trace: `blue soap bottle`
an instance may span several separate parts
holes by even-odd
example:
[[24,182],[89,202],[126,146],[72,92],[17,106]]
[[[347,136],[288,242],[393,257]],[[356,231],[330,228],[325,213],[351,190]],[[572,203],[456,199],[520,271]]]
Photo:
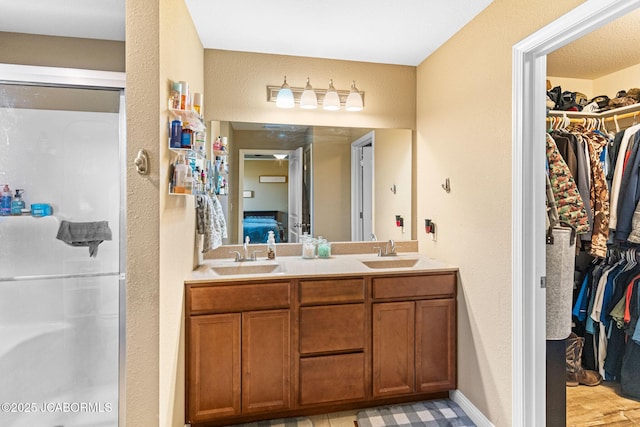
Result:
[[11,203],[11,215],[21,215],[22,211],[25,207],[25,203],[23,199],[22,198],[24,191],[23,189],[15,189],[16,192],[12,202]]

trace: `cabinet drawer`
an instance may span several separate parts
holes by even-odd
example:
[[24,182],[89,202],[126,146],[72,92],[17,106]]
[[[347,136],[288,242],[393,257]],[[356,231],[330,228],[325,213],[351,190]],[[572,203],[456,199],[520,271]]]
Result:
[[188,294],[192,314],[196,314],[220,312],[235,312],[279,308],[288,308],[290,304],[290,287],[288,281],[278,283],[261,283],[240,285],[191,287]]
[[365,359],[363,353],[304,358],[300,359],[300,404],[305,405],[339,401],[360,400],[365,397]]
[[373,299],[393,298],[448,297],[455,295],[456,277],[455,273],[449,274],[442,274],[415,276],[382,277],[373,279]]
[[300,282],[299,300],[302,305],[309,304],[325,304],[347,302],[359,302],[364,301],[365,287],[364,279],[337,279],[335,280],[325,280],[303,281]]
[[336,351],[355,350],[363,350],[365,341],[364,332],[364,304],[344,304],[340,305],[300,307],[300,325],[299,329],[300,353],[306,354]]

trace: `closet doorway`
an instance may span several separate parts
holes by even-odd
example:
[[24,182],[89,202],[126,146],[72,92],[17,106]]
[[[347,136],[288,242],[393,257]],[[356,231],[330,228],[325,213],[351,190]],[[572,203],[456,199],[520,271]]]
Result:
[[512,275],[513,291],[512,295],[513,349],[513,414],[512,425],[533,426],[545,425],[546,419],[545,377],[546,349],[545,324],[546,320],[545,261],[545,158],[545,127],[547,60],[546,55],[619,18],[640,7],[640,0],[610,0],[595,2],[587,2],[515,45],[513,49],[513,75],[512,226]]

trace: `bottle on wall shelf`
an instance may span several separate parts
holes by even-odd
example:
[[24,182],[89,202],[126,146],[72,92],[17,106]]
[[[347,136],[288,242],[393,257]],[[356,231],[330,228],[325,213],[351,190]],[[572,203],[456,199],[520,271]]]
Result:
[[184,192],[186,194],[192,194],[194,193],[193,176],[191,167],[187,167],[185,179]]
[[173,82],[172,85],[169,103],[169,108],[177,110],[181,108],[181,98],[182,86],[180,82]]
[[182,87],[181,94],[181,98],[180,109],[182,110],[186,110],[189,108],[190,98],[189,84],[185,81],[180,81],[181,87]]
[[172,148],[182,148],[182,122],[176,119],[171,122],[170,146]]
[[199,115],[201,115],[202,105],[202,93],[197,92],[193,94],[193,110]]
[[23,189],[16,189],[15,191],[15,195],[12,202],[11,203],[11,215],[21,215],[23,211],[25,208],[25,203],[23,199],[22,198],[24,191]]
[[184,155],[179,153],[175,166],[174,170],[175,178],[175,185],[173,189],[173,193],[185,193],[185,181],[187,173],[187,168],[189,168],[185,161]]
[[0,215],[5,216],[9,216],[11,213],[11,208],[12,198],[11,191],[8,185],[5,184],[0,195]]
[[267,258],[270,259],[275,259],[276,257],[276,246],[274,232],[271,230],[268,231],[267,248]]

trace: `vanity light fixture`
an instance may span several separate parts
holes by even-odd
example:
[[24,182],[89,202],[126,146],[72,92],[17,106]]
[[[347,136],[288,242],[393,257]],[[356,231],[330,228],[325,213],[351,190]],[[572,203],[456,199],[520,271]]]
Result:
[[273,154],[274,157],[278,160],[283,160],[289,155],[285,154]]
[[293,108],[295,103],[293,93],[287,83],[286,78],[286,74],[284,77],[284,81],[278,92],[276,102],[276,106],[280,108]]
[[307,76],[307,82],[303,92],[300,98],[300,108],[307,109],[316,109],[318,105],[317,97],[315,92],[310,84],[310,80]]
[[336,90],[331,79],[327,90],[321,89],[315,89],[311,86],[309,77],[307,77],[306,87],[291,87],[287,84],[286,75],[282,86],[267,86],[267,102],[275,102],[277,107],[282,108],[293,108],[297,102],[301,109],[317,109],[320,103],[324,110],[335,111],[340,110],[341,106],[345,106],[345,111],[362,111],[364,104],[364,92],[358,90],[354,81],[352,81],[351,90]]
[[330,111],[336,111],[340,109],[340,100],[337,91],[333,85],[333,81],[331,78],[329,82],[329,87],[325,95],[323,102],[323,109]]
[[355,84],[355,81],[352,81],[351,89],[346,101],[345,109],[348,111],[362,111],[363,107],[363,101],[361,96]]

